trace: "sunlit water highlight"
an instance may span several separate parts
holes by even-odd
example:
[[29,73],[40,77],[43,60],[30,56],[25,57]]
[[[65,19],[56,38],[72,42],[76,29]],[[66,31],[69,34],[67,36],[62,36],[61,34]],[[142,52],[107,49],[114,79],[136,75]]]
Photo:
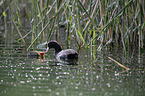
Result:
[[[40,95],[47,96],[143,96],[145,92],[145,84],[144,79],[145,81],[144,68],[144,54],[141,54],[139,58],[137,55],[128,56],[124,55],[122,50],[119,51],[115,50],[111,52],[106,49],[101,52],[96,51],[96,53],[92,53],[92,56],[90,50],[86,50],[82,48],[79,52],[79,56],[78,65],[68,65],[56,64],[53,54],[53,50],[49,51],[45,56],[45,60],[37,59],[31,59],[27,58],[27,53],[22,45],[13,45],[9,46],[1,44],[0,61],[0,95],[3,96],[40,96]],[[119,62],[132,69],[126,72],[122,72],[126,69],[122,68],[115,63],[108,59],[108,55]],[[140,63],[137,61],[140,60]]]

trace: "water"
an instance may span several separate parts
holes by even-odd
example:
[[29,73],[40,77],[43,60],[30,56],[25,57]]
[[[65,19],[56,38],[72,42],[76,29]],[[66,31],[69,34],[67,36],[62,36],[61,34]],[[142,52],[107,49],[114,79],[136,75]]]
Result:
[[[57,96],[144,96],[145,92],[145,88],[144,61],[144,54],[141,54],[139,58],[137,54],[133,54],[130,56],[124,55],[122,50],[117,51],[118,49],[111,51],[107,51],[109,50],[104,48],[102,52],[91,53],[90,49],[88,50],[82,48],[79,52],[79,56],[78,65],[55,65],[55,60],[53,56],[53,50],[49,51],[45,56],[45,60],[39,59],[31,59],[27,58],[27,53],[24,46],[20,44],[0,44],[0,96]],[[123,73],[124,69],[112,61],[108,59],[108,55],[113,58],[127,67],[132,69]]]

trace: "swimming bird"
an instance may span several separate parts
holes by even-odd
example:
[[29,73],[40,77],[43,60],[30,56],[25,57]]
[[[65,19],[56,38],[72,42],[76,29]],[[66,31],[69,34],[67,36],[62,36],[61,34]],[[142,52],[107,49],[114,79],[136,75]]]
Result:
[[27,53],[27,57],[31,59],[44,59],[45,58],[44,54],[45,56],[45,52],[37,51],[31,51]]
[[65,62],[63,63],[67,62],[72,63],[76,62],[78,58],[78,54],[77,51],[76,51],[72,49],[68,49],[62,50],[62,48],[58,42],[54,40],[51,41],[47,43],[47,46],[46,53],[49,49],[53,49],[51,48],[55,49],[55,51],[54,55],[56,59],[60,62]]

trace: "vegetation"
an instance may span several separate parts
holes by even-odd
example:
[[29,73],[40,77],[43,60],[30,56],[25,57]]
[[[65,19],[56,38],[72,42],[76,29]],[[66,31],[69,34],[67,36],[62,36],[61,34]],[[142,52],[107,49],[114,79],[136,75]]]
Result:
[[[95,44],[98,48],[98,50],[101,50],[103,46],[108,46],[121,45],[125,51],[129,48],[135,47],[136,44],[140,48],[144,48],[145,36],[145,0],[72,0],[29,0],[31,1],[23,0],[10,0],[6,1],[2,0],[0,3],[0,7],[3,7],[3,13],[1,15],[1,19],[6,16],[4,14],[8,14],[8,11],[10,11],[11,21],[15,26],[20,35],[20,40],[22,39],[25,44],[26,37],[31,34],[31,44],[26,48],[30,49],[35,42],[42,43],[50,40],[54,37],[59,40],[60,28],[65,28],[64,32],[66,33],[65,39],[68,47],[70,46],[72,41],[75,40],[78,48],[82,47],[89,47]],[[23,27],[21,23],[25,15],[30,25],[30,29],[26,34],[22,35],[20,29]]]

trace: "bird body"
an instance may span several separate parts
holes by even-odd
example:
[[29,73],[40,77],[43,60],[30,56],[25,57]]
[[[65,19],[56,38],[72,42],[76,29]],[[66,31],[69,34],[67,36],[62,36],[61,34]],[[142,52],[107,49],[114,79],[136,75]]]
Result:
[[71,63],[75,61],[76,62],[78,58],[78,54],[77,51],[76,51],[72,49],[68,49],[62,50],[62,49],[58,42],[53,40],[53,41],[48,42],[47,47],[46,53],[49,49],[53,48],[54,50],[55,48],[55,54],[54,55],[56,59],[60,62],[70,62],[68,63],[72,62]]
[[78,55],[76,51],[72,49],[68,49],[60,51],[58,54],[56,54],[55,58],[58,59],[68,60],[69,59],[78,59]]

